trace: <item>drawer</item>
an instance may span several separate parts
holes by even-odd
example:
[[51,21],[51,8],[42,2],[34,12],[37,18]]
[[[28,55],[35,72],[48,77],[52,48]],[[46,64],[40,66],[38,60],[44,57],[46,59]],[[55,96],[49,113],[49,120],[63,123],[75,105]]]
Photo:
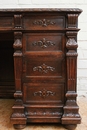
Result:
[[60,122],[59,123],[61,122],[62,111],[63,109],[59,107],[55,106],[54,107],[52,106],[49,107],[45,106],[47,107],[42,106],[42,108],[39,104],[39,106],[35,106],[35,105],[30,107],[30,106],[31,105],[25,107],[25,114],[27,118],[28,122],[40,123],[44,123],[42,122],[47,123],[51,123],[52,122],[53,124],[53,121],[56,123]]
[[59,104],[63,104],[64,100],[64,84],[60,83],[62,84],[52,84],[48,83],[50,84],[47,83],[43,84],[45,83],[41,83],[35,84],[37,83],[33,84],[35,83],[24,83],[23,86],[23,99],[24,103],[28,103],[32,105],[32,104],[36,105],[34,104],[38,105],[36,104],[40,105],[38,104],[42,105],[41,104],[45,105],[48,104],[46,105],[51,104],[57,105]]
[[11,30],[12,30],[14,24],[12,23],[14,22],[13,17],[0,17],[0,30],[6,30],[4,29],[8,30],[6,29]]
[[59,117],[57,116],[62,116],[62,109],[63,105],[62,107],[60,106],[49,106],[48,108],[48,105],[43,106],[39,105],[40,106],[35,105],[33,106],[31,105],[27,106],[26,104],[26,108],[24,109],[26,109],[26,113],[24,113],[28,116],[32,116],[33,117],[38,116],[36,117],[40,116],[47,117],[45,116],[51,117],[56,116]]
[[38,34],[34,33],[32,33],[28,34],[30,33],[25,33],[23,36],[23,50],[24,52],[29,51],[59,51],[57,50],[61,51],[60,50],[64,51],[64,47],[65,45],[64,42],[65,44],[64,38],[64,34],[62,33],[36,33]]
[[63,16],[55,16],[57,15],[54,16],[50,15],[52,16],[47,16],[47,14],[45,15],[34,15],[30,16],[32,15],[28,16],[25,16],[23,20],[24,28],[24,29],[29,30],[57,30],[64,29],[65,25],[65,17]]
[[24,55],[23,62],[23,69],[24,77],[26,77],[26,78],[30,76],[55,76],[62,77],[64,74],[64,66],[65,68],[64,64],[65,66],[64,54],[61,52],[55,52],[51,53],[47,52],[43,53],[45,52],[38,53],[39,52],[35,53],[27,53]]

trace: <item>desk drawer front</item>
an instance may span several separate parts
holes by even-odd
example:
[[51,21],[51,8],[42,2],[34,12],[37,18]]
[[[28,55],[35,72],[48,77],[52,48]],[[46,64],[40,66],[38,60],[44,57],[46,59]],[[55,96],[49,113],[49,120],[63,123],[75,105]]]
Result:
[[29,30],[59,30],[64,28],[65,26],[65,22],[64,24],[65,21],[63,16],[44,16],[46,15],[42,16],[32,15],[34,16],[24,17],[23,23],[24,25],[24,29]]
[[25,103],[34,104],[32,103],[37,104],[43,104],[47,102],[49,104],[50,102],[56,104],[62,104],[64,99],[63,100],[64,94],[64,84],[52,84],[48,83],[50,84],[45,83],[44,85],[44,83],[38,84],[40,83],[36,84],[28,83],[24,83],[23,88],[23,96],[24,94],[23,98],[25,99],[23,99]]
[[63,50],[64,46],[64,35],[63,34],[55,33],[36,33],[38,34],[34,33],[29,33],[31,34],[27,33],[29,34],[24,34],[23,39],[23,48],[24,52],[29,51],[52,51]]
[[62,76],[64,72],[64,63],[63,54],[61,53],[53,53],[53,55],[48,53],[48,55],[45,53],[39,53],[35,55],[34,52],[33,54],[27,55],[25,56],[24,61],[24,70],[23,70],[25,74],[25,77],[32,76],[57,76],[62,77]]
[[0,17],[0,29],[9,29],[9,30],[13,28],[13,18],[11,17]]

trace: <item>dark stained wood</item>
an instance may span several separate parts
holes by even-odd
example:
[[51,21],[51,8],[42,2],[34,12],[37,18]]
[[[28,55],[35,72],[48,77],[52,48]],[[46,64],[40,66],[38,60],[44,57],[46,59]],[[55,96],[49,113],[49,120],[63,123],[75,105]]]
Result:
[[[12,94],[14,91],[13,86],[9,87],[15,80],[15,94],[14,92],[15,103],[13,107],[13,113],[11,117],[11,121],[16,129],[20,129],[24,128],[27,122],[32,123],[59,123],[63,124],[66,128],[71,129],[75,129],[76,126],[81,122],[81,118],[79,114],[79,108],[76,102],[77,92],[76,94],[77,66],[77,46],[78,48],[77,41],[77,34],[79,30],[77,26],[78,24],[78,16],[82,11],[81,9],[73,8],[66,9],[66,8],[61,9],[55,8],[39,8],[41,9],[35,8],[29,9],[0,9],[0,42],[1,46],[0,57],[1,62],[0,67],[1,74],[0,75],[0,84],[2,79],[4,87],[0,86],[0,95],[7,92]],[[14,53],[12,58],[13,49],[14,47]],[[14,66],[13,63],[13,56],[14,58]],[[5,87],[6,91],[3,91]],[[12,71],[14,67],[14,72]],[[9,74],[7,77],[7,72]]]
[[41,13],[46,12],[52,12],[50,13],[55,12],[59,13],[57,12],[62,13],[67,13],[65,14],[70,13],[68,14],[73,13],[78,14],[82,12],[82,10],[78,8],[22,8],[16,9],[18,8],[15,8],[11,9],[0,9],[1,14],[2,13],[6,12],[5,13],[7,12],[8,14],[9,12],[12,13],[17,13],[15,12],[19,13],[23,12],[27,13],[32,12],[43,12]]
[[[65,36],[63,33],[25,33],[23,36],[23,51],[30,51],[28,52],[33,51],[38,51],[36,52],[41,51],[64,51],[65,46],[64,42]],[[62,41],[62,46],[61,44]]]
[[49,84],[49,87],[47,83],[43,84],[45,83],[40,84],[38,83],[39,84],[34,84],[30,83],[30,84],[28,83],[27,85],[27,83],[23,85],[23,94],[24,98],[23,96],[24,100],[23,98],[24,103],[29,103],[31,106],[31,104],[35,105],[35,104],[39,105],[42,104],[40,105],[44,104],[44,106],[46,102],[46,104],[50,104],[50,102],[51,102],[56,105],[58,104],[62,105],[61,104],[63,105],[64,101],[64,84]]
[[26,16],[24,20],[23,21],[24,29],[29,30],[54,30],[63,29],[65,26],[65,21],[64,16],[48,16],[50,15],[46,16],[48,15],[42,15],[44,16],[40,15],[36,16],[38,15],[30,15],[30,17]]

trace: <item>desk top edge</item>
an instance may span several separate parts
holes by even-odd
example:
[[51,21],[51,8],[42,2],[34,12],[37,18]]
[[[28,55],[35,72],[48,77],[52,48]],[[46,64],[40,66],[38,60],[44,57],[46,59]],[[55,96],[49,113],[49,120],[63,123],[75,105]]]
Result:
[[81,13],[82,11],[82,9],[76,8],[2,8],[4,9],[0,9],[0,13],[3,13],[14,12],[12,13],[17,12],[67,12],[68,14],[68,12],[72,13],[76,12],[74,13],[78,12],[76,13]]

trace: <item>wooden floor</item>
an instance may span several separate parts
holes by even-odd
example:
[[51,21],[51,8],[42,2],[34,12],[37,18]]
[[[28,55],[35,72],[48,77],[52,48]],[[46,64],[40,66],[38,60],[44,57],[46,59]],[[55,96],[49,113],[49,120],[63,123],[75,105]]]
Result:
[[[12,99],[0,99],[0,130],[14,130],[14,129],[11,123],[10,122],[10,118],[12,111],[11,107],[13,106],[14,102],[14,100]],[[79,97],[78,96],[77,102],[79,106],[80,110],[79,109],[80,113],[81,117],[82,117],[82,121],[81,124],[78,125],[76,129],[77,130],[87,130],[87,97],[83,96]],[[46,124],[48,125],[41,124],[43,125],[37,124],[39,125],[33,124],[27,124],[26,128],[22,130],[66,130],[62,125],[58,125],[52,124],[54,125]]]

